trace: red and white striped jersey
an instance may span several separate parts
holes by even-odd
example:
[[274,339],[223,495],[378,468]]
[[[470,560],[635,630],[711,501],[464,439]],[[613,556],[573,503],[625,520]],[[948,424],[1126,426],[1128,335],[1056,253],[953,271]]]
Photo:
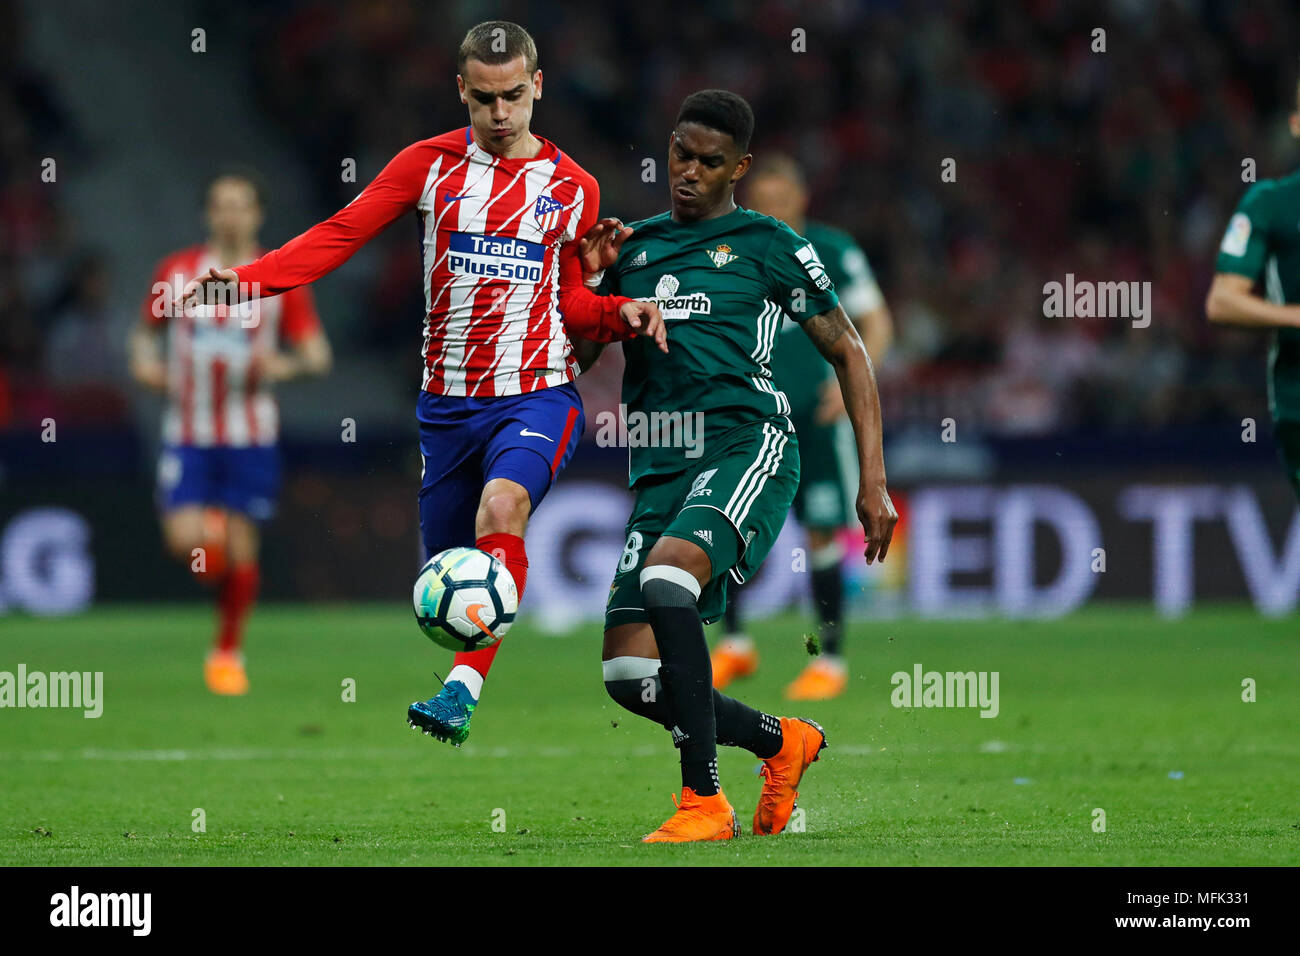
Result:
[[257,284],[256,294],[271,296],[316,280],[347,260],[358,248],[401,215],[413,211],[418,217],[424,280],[423,390],[439,395],[485,397],[516,395],[572,381],[578,366],[565,328],[601,342],[627,337],[617,310],[628,298],[596,295],[583,286],[577,239],[597,220],[600,194],[594,178],[544,138],[539,154],[529,159],[504,159],[477,146],[468,127],[407,146],[345,209],[272,252],[236,270],[241,284]]
[[172,314],[171,301],[191,278],[223,265],[207,246],[195,246],[170,255],[160,263],[143,309],[145,321],[155,327],[167,327],[168,405],[163,418],[163,440],[171,445],[244,447],[273,445],[278,441],[279,421],[278,407],[268,384],[258,376],[258,357],[278,348],[281,340],[296,344],[319,330],[320,325],[310,290],[302,288],[282,297],[235,306],[196,306]]

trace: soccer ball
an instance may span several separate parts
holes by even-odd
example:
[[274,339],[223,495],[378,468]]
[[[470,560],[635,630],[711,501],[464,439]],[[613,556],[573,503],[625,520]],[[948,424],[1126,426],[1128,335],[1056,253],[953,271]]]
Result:
[[413,597],[414,612],[421,631],[437,644],[454,651],[470,651],[495,645],[507,632],[515,617],[518,601],[516,584],[503,562],[484,551],[467,547],[454,547],[433,556],[422,568],[415,581]]

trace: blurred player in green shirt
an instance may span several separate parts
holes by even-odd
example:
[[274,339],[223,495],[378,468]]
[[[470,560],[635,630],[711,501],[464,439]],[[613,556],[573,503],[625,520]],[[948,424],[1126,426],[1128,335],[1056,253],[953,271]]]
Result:
[[[834,371],[792,319],[786,318],[772,364],[775,384],[788,396],[801,451],[801,478],[794,505],[796,515],[808,532],[811,588],[819,620],[822,651],[787,688],[786,695],[791,700],[821,700],[838,696],[847,688],[848,672],[842,655],[844,587],[841,566],[845,554],[836,533],[854,522],[853,494],[858,482],[852,431]],[[850,235],[836,228],[806,219],[808,193],[802,171],[794,159],[775,153],[757,161],[746,179],[749,208],[782,221],[813,244],[874,364],[880,363],[893,338],[892,318],[864,253]],[[714,686],[722,690],[735,677],[747,676],[756,670],[759,657],[751,639],[743,634],[739,618],[739,593],[728,601],[725,636],[713,653]]]
[[[1257,182],[1246,191],[1228,225],[1216,262],[1216,273],[1206,301],[1206,313],[1211,322],[1272,332],[1268,363],[1269,407],[1278,448],[1293,487],[1300,498],[1300,172],[1283,178]],[[1300,139],[1300,92],[1297,88],[1297,111],[1290,115],[1291,134]],[[1264,296],[1253,291],[1262,283]]]

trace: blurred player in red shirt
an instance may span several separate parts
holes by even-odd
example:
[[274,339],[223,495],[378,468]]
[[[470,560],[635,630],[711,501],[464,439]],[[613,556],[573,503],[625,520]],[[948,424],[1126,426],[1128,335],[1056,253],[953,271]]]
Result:
[[204,666],[207,686],[217,694],[244,694],[249,689],[241,647],[244,624],[258,592],[259,523],[273,516],[279,483],[278,409],[270,387],[275,383],[328,372],[332,354],[308,289],[236,307],[200,306],[183,311],[171,308],[177,289],[208,270],[250,260],[259,254],[258,233],[263,221],[263,197],[256,175],[242,171],[221,174],[210,182],[206,194],[207,242],[169,255],[159,265],[139,323],[130,340],[131,373],[140,384],[168,396],[163,423],[163,450],[158,463],[158,500],[167,551],[218,590],[217,638]]

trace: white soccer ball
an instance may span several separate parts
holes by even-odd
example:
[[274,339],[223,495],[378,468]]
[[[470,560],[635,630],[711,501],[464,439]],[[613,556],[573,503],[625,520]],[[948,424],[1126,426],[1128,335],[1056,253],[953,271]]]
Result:
[[517,588],[512,576],[502,561],[477,548],[455,547],[433,555],[420,571],[414,584],[413,603],[416,619],[425,635],[441,646],[454,651],[470,651],[495,645],[505,634],[513,622],[518,606]]

